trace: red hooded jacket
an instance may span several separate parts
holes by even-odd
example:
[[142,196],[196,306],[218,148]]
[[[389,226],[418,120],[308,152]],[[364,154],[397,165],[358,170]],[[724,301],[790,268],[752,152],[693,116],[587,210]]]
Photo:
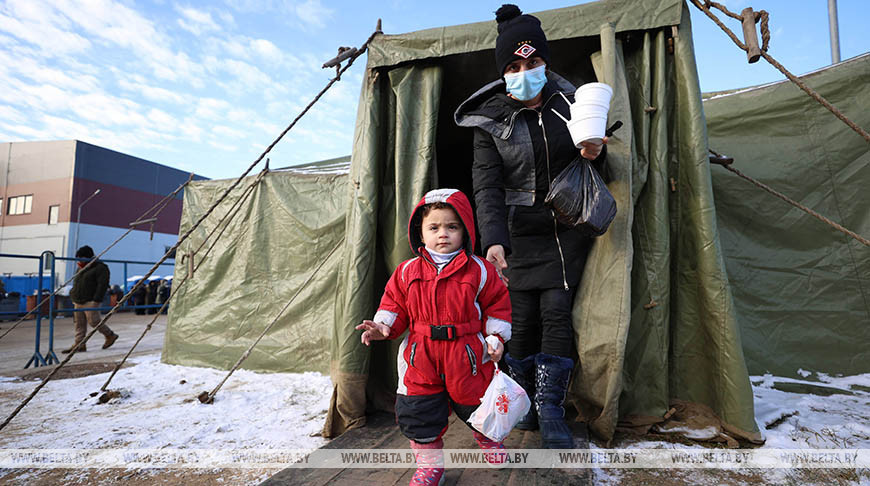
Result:
[[[388,339],[395,339],[411,325],[412,332],[430,335],[429,325],[452,325],[456,327],[456,336],[482,332],[486,334],[497,334],[505,341],[509,340],[511,329],[510,322],[511,308],[507,289],[498,277],[495,267],[484,259],[473,255],[475,237],[473,214],[469,201],[463,193],[454,189],[439,189],[428,192],[415,208],[410,220],[408,230],[411,247],[417,257],[401,263],[388,282],[375,319],[388,325],[392,329]],[[464,224],[467,236],[465,248],[439,273],[437,267],[424,248],[420,232],[423,206],[436,202],[444,202],[451,206]]]
[[[409,340],[401,346],[406,368],[399,362],[400,381],[398,393],[403,394],[424,394],[433,392],[432,386],[440,386],[438,377],[451,373],[458,380],[465,374],[477,376],[479,370],[490,377],[493,370],[482,335],[498,335],[504,342],[511,337],[511,307],[508,291],[491,263],[473,254],[475,234],[472,208],[466,196],[456,189],[437,189],[427,193],[415,208],[409,222],[409,239],[412,249],[418,256],[399,265],[389,280],[374,320],[390,326],[389,339],[395,339],[410,327]],[[451,206],[464,224],[466,233],[465,248],[439,271],[421,241],[422,206],[441,201]],[[441,378],[447,382],[448,391],[457,403],[477,403],[483,391],[475,386],[460,394],[469,396],[454,396],[449,378]],[[414,390],[414,383],[425,383],[426,387]]]

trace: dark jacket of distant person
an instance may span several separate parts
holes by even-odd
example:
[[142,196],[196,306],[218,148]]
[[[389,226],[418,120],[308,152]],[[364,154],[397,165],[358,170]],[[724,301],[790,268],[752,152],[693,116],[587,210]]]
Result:
[[75,277],[72,290],[70,292],[70,298],[75,303],[82,304],[88,302],[102,302],[105,295],[109,287],[110,272],[108,267],[101,260],[95,260],[89,267],[79,270]]

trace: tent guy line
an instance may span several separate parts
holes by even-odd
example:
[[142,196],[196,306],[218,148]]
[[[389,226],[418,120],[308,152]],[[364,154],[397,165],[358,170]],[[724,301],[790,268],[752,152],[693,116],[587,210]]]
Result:
[[[97,260],[122,240],[134,230],[137,225],[155,221],[162,210],[166,208],[173,197],[193,180],[193,173],[191,173],[187,181],[182,184],[137,218],[137,220],[129,224],[130,228],[91,260],[81,270],[83,271],[91,266],[93,261]],[[58,292],[73,281],[75,277],[75,274],[65,282],[59,286],[52,293],[45,297],[30,311],[23,316],[16,322],[4,333],[0,336],[0,340],[17,327],[22,322],[27,319],[50,299],[56,296]],[[145,219],[155,208],[156,212],[153,218]]]
[[238,368],[241,364],[250,354],[253,349],[262,339],[295,300],[302,290],[306,288],[308,284],[336,251],[343,246],[345,240],[341,239],[333,248],[321,261],[318,265],[278,313],[270,324],[263,330],[259,336],[242,355],[236,363],[229,371],[226,377],[210,392],[203,391],[197,397],[201,403],[208,404],[212,404],[214,400],[215,395],[229,378]]
[[[211,206],[192,226],[163,256],[128,293],[123,296],[119,301],[85,337],[85,342],[119,309],[142,284],[193,232],[214,210],[228,195],[265,157],[274,147],[283,138],[323,95],[330,88],[339,80],[341,75],[352,66],[354,61],[367,50],[369,44],[376,35],[382,33],[378,27],[355,53],[350,56],[346,65],[326,85],[302,111],[278,136],[222,194]],[[0,430],[6,427],[11,421],[35,396],[51,379],[77,352],[74,348],[58,366],[53,369],[33,391],[5,420],[0,426]],[[132,231],[132,226],[128,231]]]
[[708,158],[711,163],[715,163],[721,166],[747,181],[799,209],[827,224],[837,230],[853,238],[866,246],[870,246],[870,241],[863,237],[803,205],[783,194],[756,180],[744,174],[730,165],[733,163],[733,158],[722,155],[708,148],[712,155]]
[[[839,110],[818,93],[804,83],[766,52],[767,39],[764,40],[765,49],[759,50],[759,55],[767,61],[801,89],[814,99],[821,104],[853,130],[860,135],[868,142],[870,142],[870,134],[847,117]],[[737,15],[718,3],[705,0],[703,5],[699,0],[691,0],[692,4],[701,10],[712,20],[744,51],[750,52],[749,46],[740,42],[736,35],[713,14],[708,7],[712,5],[721,10],[731,17],[744,19]],[[754,35],[754,26],[752,32]],[[749,60],[750,63],[755,61]]]
[[[191,264],[191,270],[176,287],[175,292],[171,293],[162,306],[157,312],[154,317],[147,325],[137,340],[120,361],[116,365],[110,375],[100,389],[103,392],[107,392],[107,387],[119,370],[152,327],[158,318],[165,310],[172,299],[194,275],[195,271],[205,260],[230,223],[235,217],[244,203],[262,179],[269,171],[266,167],[244,191],[242,195],[234,204],[206,237],[198,248],[189,254],[184,255],[190,258]],[[193,265],[193,258],[211,238],[215,232],[223,224],[224,226],[219,233],[194,269]]]

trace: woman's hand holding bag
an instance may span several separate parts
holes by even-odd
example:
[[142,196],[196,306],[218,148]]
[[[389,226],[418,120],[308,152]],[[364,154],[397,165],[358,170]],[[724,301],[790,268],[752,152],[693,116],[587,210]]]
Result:
[[545,198],[545,203],[554,209],[558,220],[564,224],[581,229],[592,236],[599,236],[604,234],[615,216],[617,210],[616,203],[606,186],[601,176],[588,160],[579,157],[574,160],[554,179],[549,192]]

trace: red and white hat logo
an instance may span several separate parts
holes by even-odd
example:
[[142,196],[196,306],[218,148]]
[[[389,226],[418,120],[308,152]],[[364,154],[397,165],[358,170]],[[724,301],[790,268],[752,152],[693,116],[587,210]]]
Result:
[[525,43],[519,47],[514,53],[514,54],[523,58],[527,59],[537,50],[529,44]]

